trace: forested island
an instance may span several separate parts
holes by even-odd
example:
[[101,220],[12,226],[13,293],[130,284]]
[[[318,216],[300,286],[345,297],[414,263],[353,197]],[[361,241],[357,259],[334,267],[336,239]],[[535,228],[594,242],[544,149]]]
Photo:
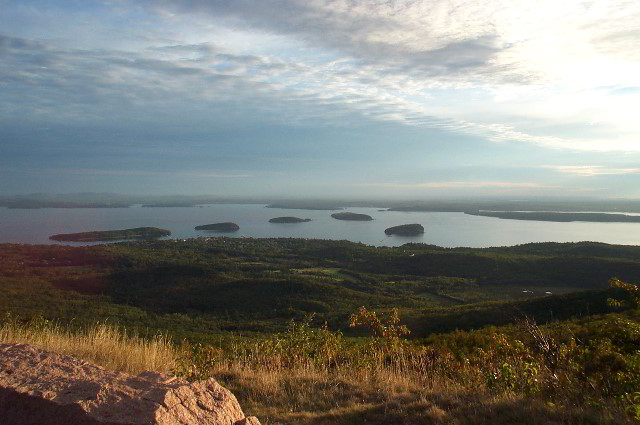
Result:
[[388,235],[409,236],[415,236],[420,235],[424,233],[424,227],[420,224],[405,224],[401,225],[395,226],[385,229],[384,233]]
[[285,217],[279,217],[273,218],[268,221],[271,223],[297,223],[308,222],[312,220],[308,218],[302,219],[302,218],[287,216],[283,216]]
[[365,214],[354,213],[350,212],[340,212],[338,213],[331,214],[331,217],[335,219],[349,221],[370,221],[374,219],[370,216]]
[[219,223],[216,223],[204,225],[195,226],[195,230],[215,231],[218,232],[233,232],[238,231],[240,227],[236,223],[230,222],[223,222]]
[[169,230],[153,227],[142,227],[129,229],[102,231],[96,231],[53,235],[48,238],[57,241],[86,242],[93,242],[138,239],[149,239],[169,236],[172,234]]
[[492,217],[504,219],[543,221],[556,222],[574,222],[578,221],[587,222],[608,222],[631,223],[640,223],[640,216],[610,213],[593,213],[571,212],[525,212],[503,211],[471,211],[464,214],[488,217]]

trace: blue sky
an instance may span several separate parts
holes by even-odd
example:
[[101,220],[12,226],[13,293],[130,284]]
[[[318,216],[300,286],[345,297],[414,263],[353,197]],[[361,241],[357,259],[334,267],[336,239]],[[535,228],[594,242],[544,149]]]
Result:
[[103,191],[137,194],[198,194],[297,197],[406,198],[485,196],[640,197],[640,1],[401,0],[300,0],[16,1],[0,0],[0,193]]

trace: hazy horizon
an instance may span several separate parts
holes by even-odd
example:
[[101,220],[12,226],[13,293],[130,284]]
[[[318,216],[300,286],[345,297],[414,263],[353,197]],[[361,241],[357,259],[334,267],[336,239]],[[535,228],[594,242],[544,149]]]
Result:
[[139,193],[95,192],[87,191],[83,192],[49,193],[43,192],[0,194],[0,202],[5,201],[28,200],[49,202],[100,203],[118,202],[133,205],[140,203],[147,204],[176,203],[183,202],[194,205],[212,203],[239,203],[274,204],[292,206],[365,206],[416,206],[471,205],[510,205],[529,204],[539,207],[545,205],[564,207],[575,212],[581,205],[595,211],[600,207],[613,210],[617,206],[625,206],[640,207],[640,198],[565,196],[556,195],[536,196],[495,195],[491,196],[480,194],[476,195],[458,196],[449,195],[416,197],[378,196],[293,196],[289,194],[250,196],[240,194],[230,195],[207,193],[186,194],[182,193]]
[[112,192],[145,195],[196,195],[245,198],[395,200],[506,198],[513,199],[640,199],[640,45],[640,4],[626,1],[541,1],[473,0],[460,5],[450,1],[240,0],[236,1],[134,0],[75,1],[5,0],[0,15],[0,196],[36,193]]
[[30,191],[0,193],[0,198],[10,199],[19,198],[54,198],[58,199],[87,197],[94,198],[102,196],[110,197],[137,198],[147,197],[154,198],[199,198],[264,199],[302,201],[330,201],[341,200],[368,201],[373,200],[388,201],[414,201],[418,202],[439,201],[493,201],[516,200],[536,202],[552,201],[563,202],[603,202],[615,200],[624,201],[640,201],[640,196],[629,197],[617,196],[608,196],[568,195],[558,193],[552,194],[536,195],[502,194],[490,195],[479,193],[475,194],[457,195],[453,193],[444,193],[420,196],[403,196],[399,194],[387,193],[380,196],[356,194],[341,196],[305,194],[298,195],[282,192],[277,192],[254,195],[246,195],[241,193],[231,194],[208,192],[182,193],[158,190],[154,191],[98,191],[85,190],[85,191]]

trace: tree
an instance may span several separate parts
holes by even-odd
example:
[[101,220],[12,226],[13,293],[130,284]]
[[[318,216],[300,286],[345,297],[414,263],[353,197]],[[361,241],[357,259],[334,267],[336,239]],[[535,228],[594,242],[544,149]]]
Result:
[[617,278],[611,278],[609,281],[609,286],[614,288],[618,288],[622,289],[627,292],[629,296],[629,300],[626,301],[610,298],[608,300],[609,305],[616,307],[621,307],[638,308],[640,305],[640,288],[638,285],[629,283],[622,281]]

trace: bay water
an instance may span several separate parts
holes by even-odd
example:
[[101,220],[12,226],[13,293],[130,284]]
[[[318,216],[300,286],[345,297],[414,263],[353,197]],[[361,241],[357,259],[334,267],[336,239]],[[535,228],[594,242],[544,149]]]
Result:
[[[398,246],[409,242],[424,243],[447,247],[476,247],[509,246],[532,242],[563,242],[594,241],[615,244],[640,245],[640,223],[609,223],[575,222],[566,223],[501,219],[448,212],[414,212],[382,211],[378,208],[350,208],[343,210],[373,216],[374,221],[341,221],[331,217],[332,211],[267,208],[258,204],[213,204],[193,207],[154,207],[58,209],[51,208],[33,209],[16,209],[0,208],[0,243],[59,244],[47,238],[54,234],[153,226],[170,230],[173,234],[167,239],[180,239],[217,236],[267,238],[273,237],[347,240],[377,246]],[[413,237],[386,236],[384,232],[387,227],[418,222],[424,226],[425,234]],[[194,226],[227,221],[238,223],[240,230],[233,233],[219,233],[195,230]],[[269,219],[281,216],[292,216],[310,218],[310,222],[287,224],[268,223]],[[80,245],[80,243],[64,243],[70,245]]]

